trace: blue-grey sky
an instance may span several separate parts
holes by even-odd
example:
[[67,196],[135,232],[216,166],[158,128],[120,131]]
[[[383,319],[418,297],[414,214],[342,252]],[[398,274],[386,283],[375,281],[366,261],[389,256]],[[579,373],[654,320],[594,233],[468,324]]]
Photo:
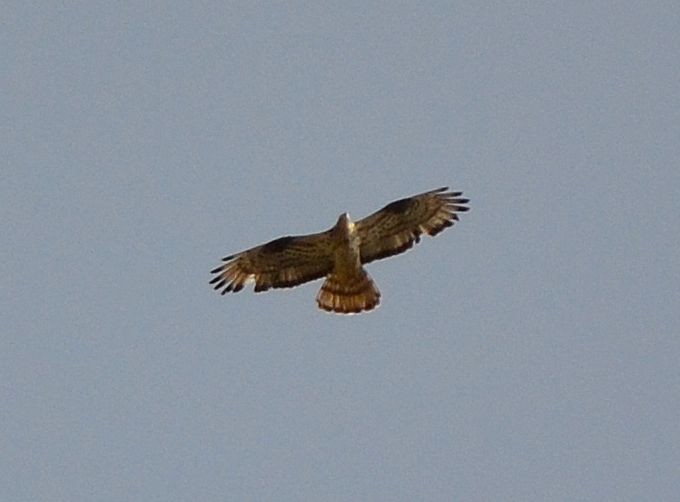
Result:
[[[3,501],[442,500],[672,500],[680,491],[680,4],[674,1],[588,2],[14,2],[2,6],[1,97],[0,423],[2,446],[0,481]],[[219,296],[208,286],[209,272],[223,256],[283,235],[326,230],[344,210],[359,218],[395,199],[444,185],[463,191],[472,201],[460,224],[400,256],[368,267],[382,293],[382,307],[370,314],[346,317],[324,314],[315,307],[319,281],[292,290]]]

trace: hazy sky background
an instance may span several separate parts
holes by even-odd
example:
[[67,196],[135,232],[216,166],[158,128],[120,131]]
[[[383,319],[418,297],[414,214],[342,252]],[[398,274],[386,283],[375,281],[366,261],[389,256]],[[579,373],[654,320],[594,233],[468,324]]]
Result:
[[[449,500],[677,500],[680,487],[680,5],[677,1],[505,2],[16,2],[3,3],[0,36],[1,217],[0,480],[3,501]],[[444,185],[466,192],[472,205],[460,224],[399,257],[368,266],[384,297],[377,312],[352,317],[330,316],[315,308],[320,281],[286,291],[219,297],[207,283],[220,257],[283,235],[326,230],[344,210],[359,218],[395,199]]]

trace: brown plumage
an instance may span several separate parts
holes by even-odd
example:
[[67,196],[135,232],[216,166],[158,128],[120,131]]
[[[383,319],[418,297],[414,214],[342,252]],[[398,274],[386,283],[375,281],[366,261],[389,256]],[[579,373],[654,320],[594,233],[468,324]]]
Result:
[[321,233],[299,236],[287,236],[224,258],[224,263],[210,272],[217,275],[209,282],[223,294],[240,291],[247,282],[255,282],[254,291],[259,292],[274,288],[292,287],[322,277],[327,277],[317,297],[319,307],[330,312],[346,314],[372,310],[380,303],[380,293],[371,278],[361,265],[404,252],[420,241],[422,233],[434,236],[458,220],[458,213],[467,211],[469,199],[461,198],[462,192],[448,192],[448,187],[442,188],[392,202],[370,216],[353,223],[347,213],[342,214],[333,228]]

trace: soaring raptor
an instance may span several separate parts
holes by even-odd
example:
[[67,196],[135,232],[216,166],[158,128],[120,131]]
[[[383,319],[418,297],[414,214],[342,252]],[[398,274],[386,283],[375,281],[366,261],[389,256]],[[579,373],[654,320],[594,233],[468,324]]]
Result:
[[247,282],[254,282],[254,291],[259,292],[274,288],[288,288],[322,277],[326,278],[316,298],[319,308],[343,315],[373,310],[380,302],[380,293],[375,284],[363,267],[367,263],[404,252],[420,241],[420,234],[434,236],[458,220],[458,213],[467,211],[469,199],[461,198],[462,192],[450,192],[446,186],[438,189],[395,201],[376,212],[356,222],[351,221],[348,213],[343,213],[332,228],[324,232],[309,235],[281,237],[265,244],[223,258],[223,264],[211,271],[215,275],[210,282],[222,294],[241,291]]

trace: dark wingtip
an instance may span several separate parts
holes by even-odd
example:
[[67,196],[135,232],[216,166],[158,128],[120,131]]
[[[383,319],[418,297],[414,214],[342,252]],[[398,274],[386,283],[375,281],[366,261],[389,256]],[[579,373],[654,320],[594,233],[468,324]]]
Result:
[[217,291],[218,290],[219,290],[223,287],[226,282],[227,281],[223,281],[216,285],[215,285],[213,289]]
[[223,270],[223,266],[220,266],[210,271],[211,274],[214,274],[222,271]]

